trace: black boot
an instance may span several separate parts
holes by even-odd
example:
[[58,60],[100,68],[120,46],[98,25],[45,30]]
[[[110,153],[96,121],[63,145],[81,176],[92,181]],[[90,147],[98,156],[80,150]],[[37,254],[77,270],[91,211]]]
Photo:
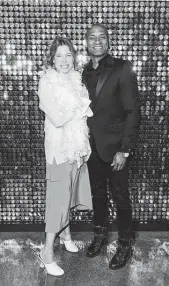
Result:
[[111,260],[109,264],[109,268],[113,270],[116,270],[121,268],[125,266],[130,258],[131,256],[132,258],[133,250],[131,244],[131,239],[127,240],[123,240],[119,239],[118,242],[118,246],[115,254]]
[[93,257],[98,256],[100,253],[101,247],[102,247],[107,244],[108,244],[108,227],[95,226],[94,229],[94,239],[89,246],[86,253],[87,256],[92,258]]

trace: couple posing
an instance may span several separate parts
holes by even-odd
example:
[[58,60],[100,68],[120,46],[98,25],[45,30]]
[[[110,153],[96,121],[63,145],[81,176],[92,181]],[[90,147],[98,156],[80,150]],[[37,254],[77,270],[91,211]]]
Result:
[[109,264],[110,269],[118,269],[123,267],[132,255],[132,234],[131,230],[132,220],[132,212],[128,189],[128,174],[127,159],[134,147],[140,120],[140,113],[137,81],[130,62],[126,60],[117,59],[108,54],[109,46],[108,32],[105,27],[99,24],[95,24],[86,33],[87,49],[91,59],[84,69],[82,75],[76,70],[76,52],[72,44],[68,39],[59,37],[54,40],[50,48],[47,58],[47,67],[40,79],[38,92],[40,103],[40,108],[45,114],[45,139],[46,173],[47,184],[46,197],[45,229],[46,235],[45,244],[39,255],[41,267],[45,267],[49,274],[57,276],[62,275],[65,271],[55,262],[53,246],[56,234],[60,236],[60,242],[69,252],[78,252],[78,248],[72,240],[69,225],[69,215],[71,207],[94,210],[94,238],[87,250],[86,256],[93,257],[99,255],[101,248],[108,243],[108,212],[107,181],[110,184],[113,198],[117,206],[118,245],[116,251]]

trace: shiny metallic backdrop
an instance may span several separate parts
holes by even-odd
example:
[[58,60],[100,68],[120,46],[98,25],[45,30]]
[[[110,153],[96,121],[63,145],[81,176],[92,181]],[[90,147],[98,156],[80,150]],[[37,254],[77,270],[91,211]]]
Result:
[[[168,192],[169,170],[169,63],[169,1],[78,1],[16,0],[0,1],[0,115],[1,119],[0,142],[0,178],[1,190],[0,221],[5,224],[18,223],[43,223],[44,219],[45,199],[45,176],[44,137],[43,124],[44,116],[38,107],[37,89],[40,72],[43,68],[44,57],[55,34],[61,34],[71,38],[78,51],[79,68],[82,68],[87,59],[84,37],[87,29],[94,23],[98,22],[106,25],[109,31],[111,52],[114,56],[130,60],[138,77],[142,115],[142,120],[135,155],[131,162],[130,189],[133,206],[133,215],[135,220],[142,223],[154,221],[169,221],[169,196]],[[92,218],[92,213],[73,213],[71,219],[75,222],[83,221],[90,222]],[[110,195],[110,221],[116,220],[116,209]]]

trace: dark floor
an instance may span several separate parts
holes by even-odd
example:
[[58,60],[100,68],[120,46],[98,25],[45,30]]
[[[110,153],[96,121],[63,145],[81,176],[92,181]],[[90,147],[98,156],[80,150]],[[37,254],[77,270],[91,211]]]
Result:
[[134,249],[134,254],[132,259],[129,264],[120,270],[113,271],[108,268],[108,263],[114,253],[117,236],[115,232],[110,234],[110,244],[102,250],[101,255],[95,258],[87,258],[85,255],[85,250],[92,238],[92,233],[88,232],[72,233],[72,236],[79,249],[79,253],[72,254],[66,251],[63,246],[59,246],[58,242],[56,239],[55,250],[56,257],[58,264],[64,269],[65,273],[62,277],[54,277],[46,274],[45,270],[40,269],[38,259],[35,252],[38,252],[44,240],[44,234],[39,232],[29,233],[26,232],[20,233],[5,232],[0,234],[0,286],[75,286],[151,286],[169,286],[169,239],[168,232],[142,232],[138,233],[138,237]]

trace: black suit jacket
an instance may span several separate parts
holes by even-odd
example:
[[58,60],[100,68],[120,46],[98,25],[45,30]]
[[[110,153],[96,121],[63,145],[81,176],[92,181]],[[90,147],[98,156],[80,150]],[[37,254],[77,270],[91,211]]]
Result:
[[[90,98],[94,98],[91,105],[94,115],[88,119],[88,123],[91,133],[94,138],[97,150],[101,159],[106,162],[111,162],[116,152],[120,151],[123,152],[130,152],[134,147],[140,122],[140,109],[138,87],[136,76],[132,69],[132,64],[127,60],[125,60],[114,58],[109,55],[106,58],[106,63],[104,68],[103,68],[97,84],[95,97],[89,94]],[[88,68],[89,64],[87,64],[84,69],[82,76],[83,82],[89,91],[88,84],[88,79],[90,75]]]

